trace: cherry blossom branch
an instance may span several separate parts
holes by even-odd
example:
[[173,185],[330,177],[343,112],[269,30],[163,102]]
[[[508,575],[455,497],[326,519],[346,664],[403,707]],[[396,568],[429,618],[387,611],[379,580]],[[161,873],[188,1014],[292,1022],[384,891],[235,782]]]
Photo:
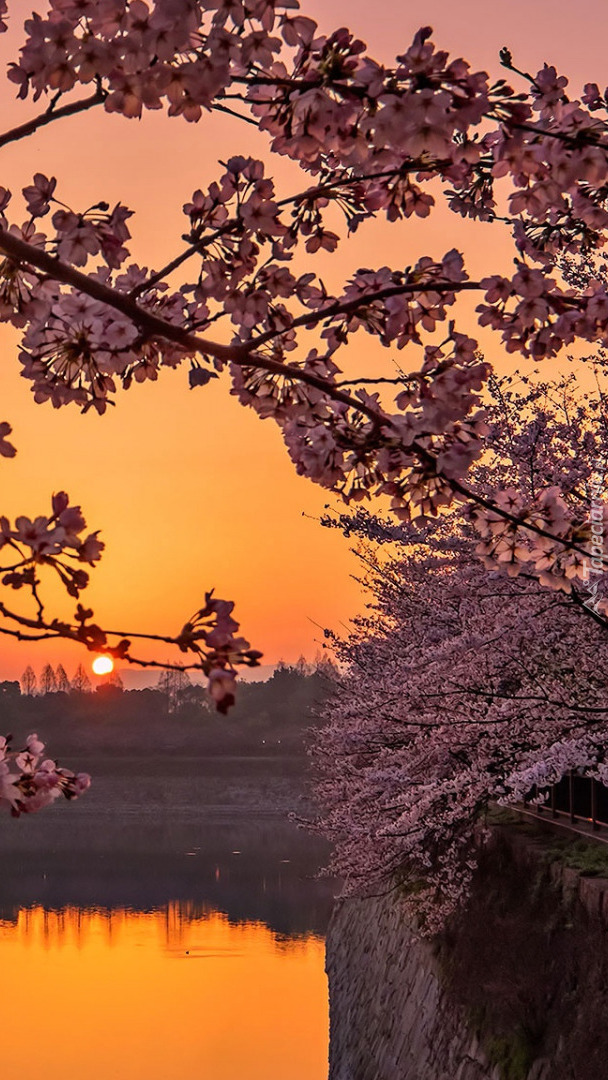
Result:
[[410,373],[404,373],[398,376],[392,377],[360,378],[349,380],[343,380],[337,381],[335,385],[339,388],[350,386],[377,385],[385,384],[390,385],[402,385],[408,382],[420,382],[424,377],[418,372],[412,372]]
[[[269,331],[252,338],[244,344],[248,352],[258,348],[291,330],[303,326],[308,328],[333,317],[345,314],[351,314],[371,305],[376,301],[403,295],[415,295],[428,293],[442,295],[467,291],[481,291],[484,287],[481,282],[473,281],[447,282],[433,281],[425,283],[409,282],[380,289],[368,294],[364,294],[348,301],[337,301],[322,308],[317,309],[291,320],[288,327],[282,331],[278,330]],[[2,242],[0,233],[0,247]]]
[[131,299],[135,299],[144,292],[149,290],[163,280],[195,255],[203,252],[210,246],[227,235],[231,235],[237,228],[242,230],[242,223],[238,218],[234,218],[216,230],[210,235],[199,240],[193,240],[188,247],[159,270],[133,288],[128,295]]
[[0,250],[17,261],[27,263],[35,267],[52,279],[62,282],[123,313],[137,325],[151,335],[159,336],[225,362],[238,360],[240,354],[244,351],[242,347],[225,346],[188,333],[184,329],[156,316],[138,305],[126,295],[79,271],[41,249],[22,240],[0,226]]
[[[423,166],[422,160],[410,163],[402,164],[397,168],[382,170],[376,172],[360,175],[351,171],[345,176],[331,181],[327,180],[314,187],[279,200],[275,203],[279,208],[313,200],[340,188],[346,188],[390,177],[398,178],[409,173],[419,172]],[[170,261],[165,266],[132,289],[128,296],[134,299],[164,279],[194,256],[199,254],[218,240],[237,231],[243,231],[243,220],[236,216],[208,236],[191,242],[190,246]],[[436,162],[433,167],[439,168],[450,165],[446,162]],[[505,217],[503,221],[510,222]]]
[[[74,288],[120,311],[147,333],[176,342],[195,352],[244,367],[258,368],[311,386],[350,408],[368,417],[380,428],[392,422],[387,414],[338,389],[333,382],[304,369],[259,355],[251,356],[253,349],[281,335],[281,331],[267,332],[250,341],[227,346],[202,338],[147,311],[126,295],[79,271],[41,249],[0,228],[0,249],[12,258],[33,265],[50,277]],[[364,295],[351,301],[337,302],[292,320],[289,327],[313,324],[339,314],[349,314],[368,306],[376,300],[403,294],[440,293],[480,289],[481,282],[456,282],[406,283],[380,290],[369,296]],[[437,467],[436,456],[414,439],[408,448],[424,463],[432,468],[435,475],[466,500],[531,533],[551,540],[586,557],[588,552],[580,545],[555,535],[538,525],[520,518],[492,500],[476,492],[455,478],[443,475]]]
[[608,154],[608,144],[602,141],[592,132],[587,129],[581,131],[574,135],[570,135],[564,132],[556,131],[550,128],[541,128],[532,124],[519,123],[511,121],[508,126],[514,130],[519,130],[538,135],[544,138],[551,138],[561,142],[565,145],[574,148],[578,148],[582,146],[592,146]]
[[435,169],[439,172],[443,168],[448,168],[452,163],[447,159],[435,161],[431,164],[420,159],[402,163],[390,169],[380,169],[376,172],[360,173],[351,170],[344,176],[334,179],[325,181],[294,196],[289,196],[276,201],[279,207],[321,197],[327,193],[340,188],[362,185],[370,181],[376,181],[393,177],[397,179],[412,173],[418,173],[428,168]]
[[226,105],[215,102],[211,107],[213,111],[221,112],[231,116],[251,125],[258,127],[257,121],[252,117],[242,114]]
[[[429,700],[445,700],[460,696],[476,696],[487,699],[489,697],[517,703],[527,703],[542,704],[555,708],[563,709],[568,712],[595,715],[608,715],[608,707],[602,706],[593,707],[560,699],[552,699],[546,694],[527,694],[523,695],[503,693],[492,687],[481,690],[471,686],[459,686],[458,688],[435,694],[430,693],[425,695]],[[501,717],[490,721],[484,717],[483,723],[496,722],[502,721]],[[402,721],[406,726],[410,723],[409,718]],[[462,723],[470,723],[470,719],[465,719]],[[437,726],[442,726],[441,721],[437,721]],[[451,718],[450,723],[454,722]]]
[[45,747],[36,734],[27,736],[24,749],[16,751],[11,748],[11,736],[6,737],[0,736],[0,806],[8,806],[12,815],[16,817],[23,813],[36,812],[49,805],[62,795],[70,801],[85,793],[90,785],[90,777],[84,773],[75,774],[70,770],[61,768],[44,754]]
[[[45,621],[41,604],[36,618],[30,618],[8,608],[6,604],[0,602],[0,614],[20,628],[0,626],[0,632],[21,641],[70,640],[85,646],[90,652],[105,653],[132,665],[143,668],[167,668],[179,671],[198,670],[209,676],[209,690],[219,712],[226,713],[234,701],[237,666],[257,667],[262,654],[250,648],[246,639],[234,636],[239,626],[232,617],[233,603],[214,599],[212,593],[207,593],[204,606],[187,621],[178,635],[163,635],[139,633],[125,635],[116,631],[105,631],[90,621],[94,613],[78,605],[76,614],[77,626],[58,619]],[[132,655],[130,651],[131,638],[158,642],[177,648],[183,653],[193,653],[196,659],[191,662],[158,661]],[[121,637],[117,644],[110,644],[109,637]]]
[[70,103],[55,109],[50,109],[29,121],[14,128],[0,135],[0,147],[29,136],[41,128],[59,119],[78,114],[104,102],[106,95],[105,91],[98,89],[93,95],[75,102]]

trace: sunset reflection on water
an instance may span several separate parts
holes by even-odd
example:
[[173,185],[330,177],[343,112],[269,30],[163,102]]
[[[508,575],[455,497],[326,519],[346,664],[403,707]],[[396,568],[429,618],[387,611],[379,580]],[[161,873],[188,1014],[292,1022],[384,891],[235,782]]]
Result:
[[154,911],[25,908],[0,921],[1,1006],[3,1022],[2,1080],[29,1080],[26,1062],[31,1060],[32,1076],[42,1070],[46,1080],[61,1080],[75,1070],[90,1080],[275,1080],[325,1080],[327,1073],[328,1021],[323,940],[318,936],[282,937],[257,922],[231,923],[225,915],[180,901]]

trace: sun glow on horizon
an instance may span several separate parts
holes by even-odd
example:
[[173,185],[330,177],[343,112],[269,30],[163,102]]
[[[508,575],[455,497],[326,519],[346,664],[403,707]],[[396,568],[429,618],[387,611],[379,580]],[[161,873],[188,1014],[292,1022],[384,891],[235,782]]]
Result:
[[93,672],[97,675],[105,675],[111,673],[114,667],[114,663],[111,657],[106,655],[100,655],[93,661],[92,668]]

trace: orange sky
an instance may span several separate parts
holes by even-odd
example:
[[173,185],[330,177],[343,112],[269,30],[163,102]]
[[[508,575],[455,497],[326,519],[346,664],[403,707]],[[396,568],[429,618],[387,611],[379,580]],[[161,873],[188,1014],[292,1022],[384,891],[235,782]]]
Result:
[[[235,599],[243,632],[269,663],[315,653],[316,623],[337,628],[361,607],[360,587],[349,576],[358,568],[345,540],[302,515],[319,515],[328,494],[295,475],[272,422],[262,423],[228,397],[225,381],[189,393],[186,369],[164,373],[160,383],[134,387],[106,417],[33,405],[28,382],[19,378],[14,330],[0,329],[2,416],[13,424],[18,457],[3,463],[3,514],[46,513],[51,491],[64,488],[83,507],[90,527],[102,529],[107,548],[87,597],[103,625],[130,630],[175,632],[213,585],[218,595]],[[264,154],[265,140],[253,129],[216,115],[195,126],[151,113],[141,123],[98,113],[69,119],[3,151],[1,183],[18,193],[37,170],[59,178],[58,196],[78,209],[102,199],[124,202],[133,209],[131,254],[138,263],[159,266],[177,251],[183,226],[182,203],[218,173],[217,159],[233,153]],[[585,81],[608,82],[605,54],[608,9],[596,1],[509,0],[501,9],[478,0],[429,0],[418,8],[398,0],[316,0],[305,8],[327,29],[347,24],[368,42],[374,54],[386,62],[407,46],[419,24],[433,24],[437,44],[498,75],[497,52],[509,44],[519,64],[537,69],[545,59],[566,71],[576,86]],[[440,255],[452,245],[464,250],[472,273],[500,269],[500,259],[511,255],[504,241],[482,226],[469,227],[453,216],[437,212],[428,224],[370,224],[336,256],[324,260],[323,271],[335,287],[346,273],[360,265],[405,264],[424,253]],[[64,662],[70,671],[84,655],[69,645],[27,647],[5,640],[0,653],[0,677],[18,677],[26,663]],[[29,2],[12,3],[14,28],[0,40],[0,64],[13,57],[24,33],[17,27],[32,8]],[[31,116],[33,106],[14,103],[11,83],[0,102],[1,130]],[[285,192],[294,190],[298,170],[280,160],[272,167]],[[352,362],[361,369],[370,355],[370,339],[361,337],[351,347]]]

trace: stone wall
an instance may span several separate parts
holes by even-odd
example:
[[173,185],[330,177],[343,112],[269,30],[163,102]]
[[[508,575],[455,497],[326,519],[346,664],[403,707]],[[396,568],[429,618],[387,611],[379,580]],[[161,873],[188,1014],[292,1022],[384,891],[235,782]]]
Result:
[[475,1037],[467,1028],[463,1009],[458,1009],[443,987],[436,960],[429,945],[416,938],[409,929],[400,904],[393,898],[341,901],[333,914],[327,941],[327,969],[330,991],[330,1080],[491,1080],[492,1070]]
[[494,842],[483,857],[469,908],[442,938],[428,943],[414,934],[398,895],[339,901],[334,913],[327,941],[327,967],[330,991],[330,1080],[608,1080],[608,881],[583,874],[556,858],[550,843],[510,828],[496,830]]

